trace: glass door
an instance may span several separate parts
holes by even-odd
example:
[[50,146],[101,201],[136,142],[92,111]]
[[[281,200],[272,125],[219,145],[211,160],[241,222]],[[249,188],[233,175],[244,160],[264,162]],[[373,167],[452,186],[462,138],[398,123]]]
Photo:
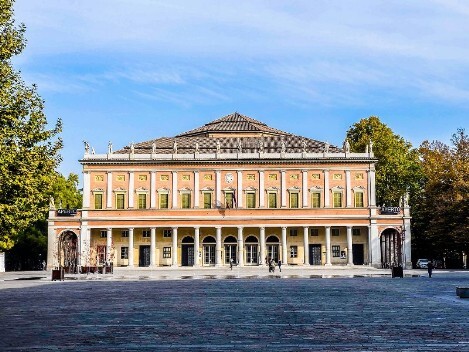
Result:
[[237,245],[233,245],[229,244],[231,245],[225,245],[225,264],[229,264],[231,258],[233,261],[233,263],[237,263]]
[[215,265],[215,245],[205,245],[203,246],[204,254],[204,265]]
[[276,262],[278,262],[279,258],[279,245],[275,244],[270,244],[272,245],[267,245],[268,255],[268,259],[272,259]]
[[258,263],[258,245],[256,244],[247,244],[246,247],[246,264],[249,265],[257,265]]

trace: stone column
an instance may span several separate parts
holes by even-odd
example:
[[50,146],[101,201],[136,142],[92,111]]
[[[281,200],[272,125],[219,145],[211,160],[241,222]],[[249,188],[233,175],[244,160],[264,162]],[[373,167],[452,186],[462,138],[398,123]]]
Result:
[[111,262],[112,253],[110,252],[113,250],[112,247],[112,228],[107,228],[106,243],[106,262],[109,263]]
[[200,201],[199,199],[200,195],[199,184],[199,172],[198,170],[194,170],[194,208],[199,208]]
[[[283,208],[287,207],[287,200],[286,182],[286,172],[285,170],[281,170],[281,207]],[[282,262],[283,264],[283,261]]]
[[177,171],[173,171],[172,174],[172,207],[173,209],[177,209],[178,207],[178,175]]
[[347,226],[347,231],[346,229],[347,235],[347,265],[353,266],[353,252],[352,233],[352,228],[351,226]]
[[330,207],[330,199],[329,174],[329,170],[325,169],[324,171],[323,169],[324,183],[324,207]]
[[151,171],[150,194],[150,208],[154,209],[155,207],[156,209],[156,171]]
[[266,251],[266,244],[265,231],[265,227],[260,227],[260,247],[261,245],[260,252],[260,261],[259,261],[261,265],[265,265],[268,263],[265,263]]
[[90,206],[90,192],[91,194],[90,185],[90,172],[88,171],[84,171],[83,174],[83,208],[89,208]]
[[194,251],[194,265],[195,267],[199,267],[200,266],[200,262],[199,258],[200,254],[200,228],[198,227],[194,227]]
[[244,249],[243,232],[243,228],[244,227],[240,226],[236,229],[238,229],[238,265],[240,266],[244,266]]
[[108,208],[112,208],[112,194],[113,196],[112,187],[113,176],[112,172],[107,172],[107,182],[106,201],[106,207]]
[[302,170],[302,206],[303,208],[307,208],[308,206],[308,188],[307,170]]
[[221,199],[221,171],[217,170],[215,171],[215,175],[216,181],[215,179],[216,187],[215,193],[216,199],[216,206],[217,208],[221,207],[222,204]]
[[178,231],[178,227],[173,227],[172,230],[172,267],[177,267],[178,265],[178,258],[177,253],[178,255],[177,249],[178,251],[177,241]]
[[156,265],[156,228],[154,227],[153,226],[150,230],[150,254],[150,265],[151,267],[155,267]]
[[243,195],[242,191],[243,185],[243,176],[242,171],[237,171],[237,208],[243,208]]
[[377,206],[376,205],[376,191],[375,193],[376,187],[375,174],[375,170],[373,169],[374,170],[369,170],[368,175],[369,183],[368,181],[369,189],[368,191],[369,195],[369,205],[373,207]]
[[[80,231],[80,266],[89,266],[89,257],[90,249],[89,234],[89,230],[87,225],[82,225]],[[49,259],[48,262],[49,264]]]
[[265,171],[261,170],[259,172],[259,208],[264,208],[265,206],[265,187],[264,172]]
[[330,226],[326,226],[325,228],[326,246],[326,262],[325,266],[329,266],[333,265],[331,263],[331,228]]
[[350,170],[345,170],[346,191],[346,207],[351,207],[352,205],[352,198],[351,185]]
[[376,220],[372,220],[370,227],[370,240],[371,240],[370,244],[371,248],[371,265],[376,268],[380,268],[381,266],[380,240],[378,229],[378,224],[377,226]]
[[405,236],[404,241],[404,246],[403,250],[404,254],[403,263],[405,269],[411,269],[412,267],[411,254],[411,227],[410,218],[406,218],[404,221],[404,227],[405,231],[403,235]]
[[221,227],[216,227],[216,251],[215,266],[221,266],[222,264],[222,259],[221,238],[221,231],[222,231]]
[[288,263],[287,238],[287,227],[283,227],[281,228],[282,246],[282,256],[281,261],[282,259],[282,265],[287,265]]
[[134,230],[133,228],[129,228],[128,231],[129,231],[128,244],[128,267],[134,267]]
[[305,226],[304,228],[303,226],[304,244],[304,265],[309,265],[309,228]]
[[129,185],[128,194],[129,192],[128,199],[128,208],[134,208],[134,174],[133,172],[129,172]]

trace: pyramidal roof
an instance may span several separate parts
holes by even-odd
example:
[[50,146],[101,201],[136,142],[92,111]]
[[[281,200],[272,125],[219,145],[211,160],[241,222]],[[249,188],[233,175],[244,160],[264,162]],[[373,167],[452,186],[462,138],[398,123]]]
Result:
[[246,133],[253,136],[280,135],[288,135],[290,134],[270,127],[264,123],[244,115],[235,112],[208,123],[200,127],[180,134],[175,137],[204,136],[210,136],[215,137],[215,135],[232,134]]
[[[326,149],[330,153],[340,153],[341,149],[323,142],[295,135],[270,127],[264,123],[236,112],[215,120],[195,129],[180,134],[174,137],[163,137],[152,140],[134,144],[134,154],[147,154],[153,151],[158,154],[174,154],[176,149],[177,154],[206,153],[255,153],[261,151],[268,153],[299,153],[303,152],[316,153],[323,153]],[[131,147],[127,146],[114,152],[118,154],[129,153]]]

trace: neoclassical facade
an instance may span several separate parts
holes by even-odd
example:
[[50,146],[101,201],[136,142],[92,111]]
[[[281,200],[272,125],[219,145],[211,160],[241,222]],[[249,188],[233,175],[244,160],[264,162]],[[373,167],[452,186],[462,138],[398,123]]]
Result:
[[110,143],[106,154],[96,154],[85,142],[85,153],[81,163],[83,167],[83,209],[56,209],[52,201],[49,216],[49,235],[48,267],[60,265],[77,268],[99,266],[111,262],[116,266],[140,267],[181,266],[225,266],[232,261],[240,266],[265,265],[268,259],[281,260],[283,265],[366,265],[381,267],[398,264],[411,267],[410,211],[406,203],[401,207],[379,208],[375,200],[375,159],[371,146],[363,153],[351,153],[347,142],[340,148],[316,140],[298,136],[272,128],[261,122],[236,112],[171,138],[165,137],[131,145],[114,152]]

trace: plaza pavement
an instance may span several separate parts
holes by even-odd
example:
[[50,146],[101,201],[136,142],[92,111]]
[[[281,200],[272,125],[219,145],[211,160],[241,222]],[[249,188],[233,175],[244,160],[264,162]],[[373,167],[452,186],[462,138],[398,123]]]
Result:
[[291,266],[270,274],[267,268],[252,267],[232,268],[170,268],[144,269],[116,268],[113,274],[67,275],[64,282],[51,282],[49,272],[9,272],[0,274],[0,351],[315,351],[469,351],[469,299],[460,299],[455,294],[456,286],[469,286],[469,271],[436,270],[431,280],[423,270],[404,270],[404,278],[391,278],[390,271],[365,267],[304,268]]

